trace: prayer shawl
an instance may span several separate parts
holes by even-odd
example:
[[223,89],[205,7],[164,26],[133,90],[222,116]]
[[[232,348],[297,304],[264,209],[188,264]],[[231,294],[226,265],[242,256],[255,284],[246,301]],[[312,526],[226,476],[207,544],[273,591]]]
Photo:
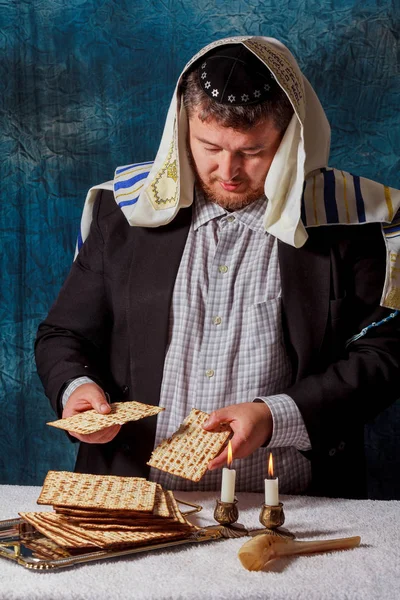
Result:
[[328,166],[330,143],[330,127],[322,107],[311,85],[301,72],[293,56],[285,46],[273,38],[244,36],[221,39],[206,46],[189,61],[178,80],[168,113],[159,149],[154,162],[132,164],[116,168],[114,180],[91,188],[86,199],[78,242],[77,251],[89,233],[93,204],[99,189],[113,190],[116,201],[130,225],[144,227],[158,227],[169,223],[181,208],[190,206],[193,201],[194,174],[189,162],[186,147],[188,120],[185,108],[180,101],[179,88],[182,76],[191,65],[210,50],[224,44],[239,43],[245,46],[267,66],[293,106],[294,114],[271,165],[265,181],[266,209],[264,220],[265,230],[284,242],[298,248],[304,245],[308,237],[307,228],[323,225],[381,223],[387,251],[386,276],[380,305],[396,310],[400,310],[400,191],[381,184]]

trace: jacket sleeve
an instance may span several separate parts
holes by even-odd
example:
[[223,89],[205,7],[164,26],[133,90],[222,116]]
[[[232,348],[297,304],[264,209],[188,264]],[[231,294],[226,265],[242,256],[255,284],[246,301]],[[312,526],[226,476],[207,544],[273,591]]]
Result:
[[35,355],[38,372],[48,397],[56,413],[61,414],[62,408],[59,402],[60,396],[66,384],[72,379],[82,376],[90,377],[106,389],[108,376],[107,351],[111,315],[105,292],[103,273],[103,254],[104,240],[99,224],[99,215],[103,193],[100,193],[94,205],[92,226],[89,235],[82,247],[58,296],[47,317],[39,326],[35,346]]
[[[394,311],[379,306],[386,264],[385,248],[380,230],[376,228],[373,235],[364,234],[342,246],[340,261],[331,263],[331,271],[340,270],[340,277],[330,276],[341,282],[340,298],[331,302],[331,330],[325,342],[324,352],[332,357],[322,367],[315,365],[314,372],[308,373],[284,391],[295,401],[301,412],[310,437],[313,454],[332,455],[341,450],[357,435],[359,444],[364,422],[370,420],[399,397],[398,375],[400,371],[400,315],[369,329],[366,334],[346,347],[346,340],[372,323],[379,323]],[[339,314],[332,314],[332,308],[340,306]]]

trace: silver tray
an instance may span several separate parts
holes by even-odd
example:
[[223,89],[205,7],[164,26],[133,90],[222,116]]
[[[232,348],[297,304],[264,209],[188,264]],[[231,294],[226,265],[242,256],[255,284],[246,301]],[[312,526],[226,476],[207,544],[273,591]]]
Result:
[[[46,537],[38,531],[32,525],[27,523],[20,518],[0,521],[0,556],[13,561],[28,569],[37,570],[51,570],[99,560],[145,552],[165,548],[169,548],[184,544],[205,542],[232,536],[227,535],[226,528],[217,525],[199,529],[186,538],[170,542],[154,544],[138,547],[134,547],[115,550],[75,551],[65,549]],[[194,508],[183,514],[187,515],[198,512],[203,508],[201,506],[178,500],[179,503]],[[46,544],[46,548],[37,549],[39,544]]]

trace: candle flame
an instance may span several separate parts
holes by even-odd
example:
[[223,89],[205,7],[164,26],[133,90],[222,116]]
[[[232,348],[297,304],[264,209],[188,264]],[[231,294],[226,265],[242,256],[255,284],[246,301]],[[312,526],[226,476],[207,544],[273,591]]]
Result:
[[272,453],[269,454],[268,469],[268,478],[273,478],[274,476],[273,460]]
[[227,458],[228,468],[232,468],[231,467],[233,460],[233,455],[231,442],[229,439],[228,446],[228,456]]

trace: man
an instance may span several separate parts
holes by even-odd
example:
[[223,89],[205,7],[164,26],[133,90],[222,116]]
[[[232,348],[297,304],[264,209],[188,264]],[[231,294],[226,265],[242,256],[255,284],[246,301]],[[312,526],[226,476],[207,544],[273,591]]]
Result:
[[76,436],[81,442],[76,469],[85,472],[148,476],[173,489],[218,489],[226,451],[210,463],[208,473],[197,486],[145,466],[155,444],[175,431],[193,406],[212,413],[205,429],[212,430],[225,421],[231,425],[238,491],[262,489],[268,449],[273,451],[281,492],[360,497],[366,494],[363,467],[363,424],[397,397],[396,378],[400,362],[397,270],[386,268],[386,254],[397,267],[396,224],[389,227],[384,241],[380,222],[390,223],[400,204],[400,194],[378,184],[327,168],[330,132],[323,109],[289,51],[274,39],[245,37],[222,40],[205,48],[188,64],[178,82],[155,162],[118,168],[113,184],[100,186],[88,196],[82,223],[84,242],[58,298],[45,321],[40,325],[36,346],[37,368],[56,412],[65,417],[93,408],[107,414],[106,393],[112,401],[133,399],[167,408],[160,416],[85,436]]

